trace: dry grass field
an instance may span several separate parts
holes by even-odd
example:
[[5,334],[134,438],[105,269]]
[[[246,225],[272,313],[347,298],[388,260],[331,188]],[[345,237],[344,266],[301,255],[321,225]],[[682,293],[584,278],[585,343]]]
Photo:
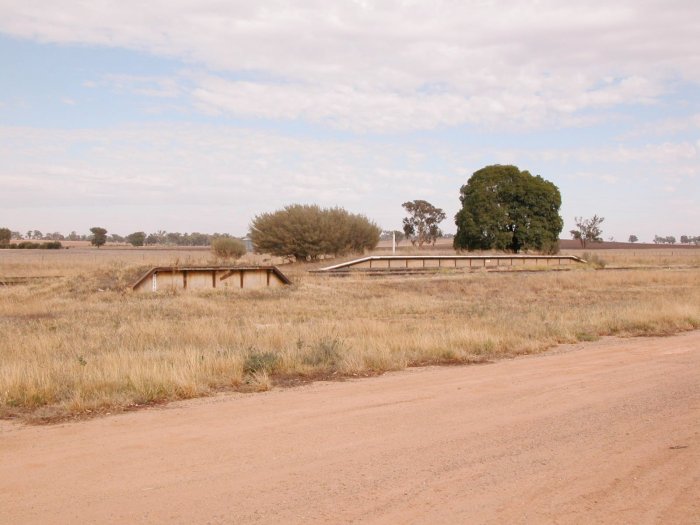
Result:
[[416,365],[477,363],[514,355],[539,352],[559,343],[594,340],[604,335],[660,335],[700,328],[700,249],[672,255],[669,250],[600,254],[607,267],[650,266],[646,268],[595,271],[590,267],[558,272],[501,272],[441,273],[429,276],[377,278],[358,276],[339,278],[307,274],[308,265],[288,265],[283,268],[295,285],[284,289],[257,291],[211,291],[195,293],[136,295],[127,286],[145,267],[156,264],[190,264],[211,262],[207,250],[117,250],[73,249],[56,251],[0,251],[0,276],[43,276],[47,278],[0,289],[0,417],[40,422],[118,411],[154,403],[207,395],[224,390],[254,391],[307,380],[369,375]]

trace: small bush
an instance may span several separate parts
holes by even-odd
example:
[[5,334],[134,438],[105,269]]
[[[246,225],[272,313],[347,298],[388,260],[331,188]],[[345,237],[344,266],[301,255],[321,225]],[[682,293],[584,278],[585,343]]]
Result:
[[582,341],[591,342],[599,340],[600,338],[598,335],[592,332],[588,331],[582,331],[576,333],[576,338],[578,341]]
[[342,344],[340,340],[336,339],[323,339],[305,355],[303,362],[308,365],[330,369],[336,369],[341,360],[341,352]]
[[251,351],[246,358],[244,365],[244,373],[252,375],[263,372],[268,374],[273,372],[277,367],[279,360],[278,356],[272,352],[267,352]]
[[584,252],[581,257],[589,264],[595,268],[606,268],[606,261],[599,257],[597,254],[593,253]]
[[212,252],[218,257],[224,259],[235,258],[239,258],[246,253],[246,248],[244,243],[238,239],[226,237],[221,237],[213,240],[211,246]]

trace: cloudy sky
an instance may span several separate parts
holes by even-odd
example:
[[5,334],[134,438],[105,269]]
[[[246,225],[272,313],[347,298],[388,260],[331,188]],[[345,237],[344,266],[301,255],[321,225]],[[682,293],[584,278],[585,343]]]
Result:
[[632,233],[647,241],[655,235],[700,234],[700,2],[665,0],[578,1],[542,0],[377,1],[123,0],[0,0],[0,225],[14,229],[85,233],[97,224],[115,233],[158,230],[245,233],[252,217],[294,203],[337,205],[368,216],[385,229],[400,228],[403,201],[424,198],[449,213],[442,229],[453,233],[460,189],[473,172],[488,164],[513,164],[554,182],[562,193],[566,232],[576,216],[604,215],[604,237],[625,240]]

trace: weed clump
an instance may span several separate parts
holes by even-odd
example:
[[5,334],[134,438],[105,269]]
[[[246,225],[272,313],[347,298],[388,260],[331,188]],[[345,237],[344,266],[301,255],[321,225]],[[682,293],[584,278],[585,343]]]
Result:
[[593,267],[597,269],[601,269],[606,267],[607,262],[595,253],[584,252],[581,257],[589,264]]
[[341,362],[342,358],[341,352],[342,348],[342,341],[336,338],[331,339],[322,339],[306,353],[303,359],[303,363],[307,365],[328,370],[336,370]]
[[244,373],[251,375],[255,375],[261,373],[270,374],[274,372],[278,366],[279,362],[279,358],[274,352],[261,352],[253,349],[247,356],[244,365]]

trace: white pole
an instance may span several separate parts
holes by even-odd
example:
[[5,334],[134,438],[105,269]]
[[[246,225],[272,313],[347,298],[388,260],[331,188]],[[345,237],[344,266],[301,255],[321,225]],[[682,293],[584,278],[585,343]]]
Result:
[[395,231],[392,231],[392,254],[395,254],[396,250],[396,240]]

